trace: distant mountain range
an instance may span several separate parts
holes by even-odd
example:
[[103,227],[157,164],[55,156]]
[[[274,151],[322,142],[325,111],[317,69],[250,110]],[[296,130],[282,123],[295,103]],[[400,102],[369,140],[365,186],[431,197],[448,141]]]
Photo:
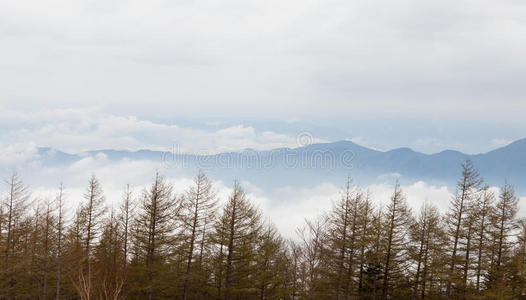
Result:
[[409,184],[421,180],[431,184],[444,185],[453,188],[460,175],[460,164],[467,159],[471,159],[479,170],[487,184],[501,186],[506,179],[522,193],[526,192],[526,139],[522,139],[503,147],[486,153],[472,155],[450,150],[432,154],[423,154],[407,148],[401,148],[388,151],[380,151],[367,148],[349,141],[343,141],[328,143],[312,144],[293,149],[283,148],[266,151],[257,151],[249,149],[243,151],[205,155],[184,154],[147,150],[134,151],[106,150],[89,151],[77,154],[70,154],[50,148],[39,148],[39,160],[45,166],[63,166],[72,164],[88,156],[104,155],[109,161],[118,161],[124,159],[158,161],[161,171],[169,174],[194,175],[198,169],[203,169],[210,177],[227,182],[236,179],[249,181],[261,187],[273,188],[289,185],[309,186],[323,182],[332,182],[341,186],[349,175],[359,184],[364,185],[382,182],[392,183],[398,178],[402,184]]

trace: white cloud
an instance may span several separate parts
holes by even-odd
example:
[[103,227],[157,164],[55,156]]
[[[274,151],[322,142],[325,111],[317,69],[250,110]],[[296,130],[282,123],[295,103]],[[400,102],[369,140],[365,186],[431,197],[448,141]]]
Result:
[[350,139],[352,142],[356,144],[367,148],[372,149],[379,151],[383,151],[382,150],[378,148],[371,145],[368,140],[362,137],[355,137]]
[[[7,155],[12,158],[15,153],[20,157],[12,162],[18,162],[20,158],[30,157],[26,153],[36,146],[49,146],[63,151],[78,152],[87,150],[106,149],[121,149],[136,150],[144,148],[170,150],[174,148],[181,152],[188,153],[214,153],[230,151],[237,151],[247,148],[259,150],[268,150],[280,147],[298,147],[296,136],[267,131],[258,132],[254,127],[239,125],[219,128],[215,130],[208,130],[183,127],[173,124],[163,124],[139,119],[134,116],[123,116],[107,115],[98,110],[67,110],[58,109],[49,111],[23,112],[11,110],[0,110],[1,114],[7,116],[4,120],[0,120],[4,126],[0,131],[2,142],[12,146],[7,147],[3,160],[7,161]],[[27,141],[28,148],[23,154],[21,141]],[[322,139],[313,139],[315,143]]]
[[[87,157],[71,166],[63,168],[36,168],[19,172],[32,188],[34,195],[42,199],[54,197],[58,186],[62,182],[66,188],[66,203],[71,213],[82,199],[87,181],[93,172],[98,177],[102,185],[109,206],[116,207],[121,198],[123,190],[127,183],[131,185],[136,196],[151,183],[157,170],[163,171],[158,162],[121,160],[122,161],[109,161],[101,155]],[[285,186],[272,190],[266,190],[249,181],[240,182],[250,198],[262,211],[265,217],[273,222],[284,236],[288,238],[295,238],[295,229],[303,225],[305,219],[312,219],[330,210],[334,202],[340,199],[341,187],[331,183],[321,183],[311,187]],[[444,212],[448,209],[449,202],[453,194],[447,187],[431,185],[421,181],[401,186],[409,206],[416,212],[420,209],[424,201],[428,201]],[[369,190],[376,207],[383,207],[388,203],[393,191],[393,186],[389,184],[375,184],[363,188],[364,191]],[[174,191],[179,194],[192,184],[193,178],[169,173],[166,178],[174,185]],[[225,203],[232,190],[231,185],[216,179],[214,183],[220,203]],[[525,204],[526,198],[521,198],[521,203],[519,216],[526,216]],[[493,191],[498,193],[498,188],[494,187]],[[2,188],[0,193],[5,192]]]
[[0,166],[5,165],[11,165],[21,163],[32,159],[37,157],[38,150],[36,144],[33,142],[22,143],[24,142],[20,142],[12,144],[3,146],[0,143]]
[[490,142],[494,148],[495,147],[498,148],[506,146],[510,144],[515,141],[512,139],[508,139],[494,138],[490,140]]
[[[442,211],[447,210],[450,200],[453,195],[446,186],[437,186],[429,185],[421,180],[410,185],[402,186],[401,187],[406,197],[407,203],[413,210],[418,211],[423,203],[426,201],[434,205]],[[386,184],[376,184],[368,187],[372,193],[372,197],[377,201],[383,205],[387,204],[393,192],[393,186]]]
[[[333,184],[329,183],[324,183],[310,188],[286,187],[279,189],[275,195],[279,195],[279,199],[273,198],[260,193],[249,193],[252,199],[257,202],[263,211],[277,226],[285,237],[294,238],[296,229],[304,224],[304,219],[312,219],[330,210],[334,202],[339,200],[341,194],[341,189]],[[406,197],[408,204],[414,211],[418,211],[421,207],[424,201],[428,201],[444,212],[447,210],[452,194],[445,186],[433,186],[421,181],[410,185],[401,187]],[[388,203],[393,191],[393,186],[386,184],[377,184],[362,188],[364,191],[369,190],[372,198],[377,207],[383,207]],[[250,192],[252,188],[246,189]]]
[[443,143],[440,139],[434,138],[420,138],[413,142],[413,146],[417,148],[424,149],[437,149],[435,148],[443,149],[445,145]]

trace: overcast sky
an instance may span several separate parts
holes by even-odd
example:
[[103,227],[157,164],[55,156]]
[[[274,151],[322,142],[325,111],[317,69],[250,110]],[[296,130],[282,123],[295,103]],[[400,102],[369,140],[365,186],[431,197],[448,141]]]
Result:
[[[0,170],[5,175],[12,170],[4,166],[30,164],[21,171],[37,196],[52,195],[59,182],[64,182],[72,206],[80,200],[85,184],[91,173],[96,173],[102,182],[109,202],[118,201],[123,184],[131,183],[136,191],[149,182],[160,162],[120,161],[111,163],[103,156],[87,157],[63,169],[43,168],[34,159],[38,147],[47,146],[70,152],[100,149],[170,149],[176,144],[184,152],[211,152],[298,146],[298,135],[313,143],[346,139],[379,150],[407,147],[427,153],[451,149],[474,153],[486,152],[526,136],[526,2],[522,0],[396,0],[181,0],[1,0],[0,7]],[[277,225],[286,236],[291,236],[304,217],[312,217],[329,208],[331,201],[338,199],[339,184],[324,183],[311,187],[284,186],[276,191],[264,191],[255,183],[241,180],[250,196]],[[418,209],[424,198],[445,209],[453,191],[422,182],[403,187],[412,207]],[[380,183],[369,187],[380,203],[389,197],[393,187]],[[216,185],[223,201],[230,190],[231,183],[218,181]],[[190,178],[171,178],[180,193],[189,183]],[[41,178],[49,178],[53,183],[45,186]]]
[[426,1],[325,0],[197,1],[52,0],[46,1],[2,0],[0,4],[0,146],[13,150],[33,146],[49,146],[71,151],[106,148],[150,148],[169,147],[175,140],[187,149],[230,150],[248,147],[264,149],[282,145],[294,145],[298,132],[309,131],[319,141],[347,139],[378,149],[388,149],[405,146],[429,153],[451,148],[473,153],[487,151],[526,136],[526,58],[526,4],[523,0],[475,1],[454,0]]

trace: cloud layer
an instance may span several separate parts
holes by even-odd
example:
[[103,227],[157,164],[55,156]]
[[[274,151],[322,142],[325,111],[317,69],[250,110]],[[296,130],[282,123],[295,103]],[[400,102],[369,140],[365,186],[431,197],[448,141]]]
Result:
[[[207,154],[232,151],[238,151],[248,148],[259,150],[267,150],[283,147],[296,147],[301,146],[297,136],[269,131],[257,131],[254,127],[241,125],[219,127],[209,130],[153,122],[139,119],[133,116],[123,116],[109,115],[97,110],[73,109],[62,109],[33,112],[24,112],[0,109],[0,114],[6,118],[0,119],[0,138],[0,165],[8,163],[14,165],[30,159],[36,155],[37,147],[49,147],[64,151],[76,153],[89,150],[106,149],[134,150],[145,149],[176,151],[182,153],[194,153]],[[316,142],[322,142],[323,140],[309,136],[309,143]]]
[[0,3],[0,41],[4,54],[0,59],[1,101],[28,109],[44,103],[49,107],[100,105],[112,112],[139,112],[149,118],[196,115],[257,116],[273,115],[288,119],[299,115],[316,116],[320,115],[364,117],[424,115],[428,117],[469,118],[494,118],[507,121],[520,116],[526,105],[522,98],[525,93],[526,62],[521,58],[526,49],[526,5],[520,1],[497,1],[449,0],[420,2],[415,0],[333,1],[302,0],[288,1],[241,1],[237,0],[188,2],[174,1],[67,0],[36,1],[5,0]]
[[[94,173],[99,179],[103,187],[108,207],[117,207],[125,185],[130,184],[136,196],[140,195],[143,188],[148,186],[153,179],[156,171],[164,172],[159,162],[122,160],[110,162],[104,155],[99,154],[94,156],[87,157],[65,168],[44,168],[37,166],[30,166],[19,171],[33,191],[34,196],[38,199],[42,199],[54,197],[58,185],[62,182],[66,188],[67,205],[71,213],[80,202],[88,179]],[[262,211],[267,218],[274,223],[286,237],[294,238],[296,228],[303,225],[305,218],[312,219],[330,210],[334,202],[339,200],[341,196],[341,186],[331,182],[322,182],[313,186],[291,186],[286,183],[274,190],[265,190],[259,187],[257,182],[243,181],[241,177],[241,183],[250,198]],[[425,200],[436,206],[442,211],[446,211],[453,192],[444,186],[434,186],[420,181],[402,187],[409,205],[414,210],[418,212]],[[369,191],[377,207],[386,206],[393,191],[393,186],[389,184],[375,184],[361,188]],[[180,194],[193,183],[191,177],[167,174],[168,180],[174,184],[175,192]],[[214,181],[220,202],[224,203],[231,191],[232,182]],[[520,212],[520,216],[526,216],[526,211],[523,207]],[[0,189],[0,194],[7,192],[3,185]]]

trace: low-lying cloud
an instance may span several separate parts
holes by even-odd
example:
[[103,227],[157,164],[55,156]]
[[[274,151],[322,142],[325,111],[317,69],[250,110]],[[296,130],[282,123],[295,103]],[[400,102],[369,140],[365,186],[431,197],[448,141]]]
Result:
[[[123,116],[109,115],[100,111],[87,109],[63,110],[59,109],[49,111],[25,112],[6,110],[0,110],[0,114],[7,117],[0,120],[0,138],[0,164],[11,163],[15,164],[33,157],[36,153],[36,147],[51,147],[59,150],[77,153],[88,150],[107,149],[132,150],[146,149],[170,151],[175,147],[182,153],[193,153],[208,154],[233,151],[238,151],[248,148],[259,150],[267,150],[283,147],[298,147],[298,136],[285,134],[270,131],[257,131],[254,127],[241,125],[218,127],[214,130],[208,130],[169,124],[157,123],[132,116]],[[311,137],[310,142],[320,142],[324,140]]]
[[[102,154],[86,157],[69,166],[61,168],[51,168],[36,166],[29,167],[20,171],[21,175],[30,185],[36,198],[42,199],[54,197],[58,186],[62,182],[66,188],[66,202],[69,209],[73,211],[77,204],[81,201],[87,181],[92,174],[96,174],[100,181],[105,193],[108,206],[116,208],[121,198],[124,187],[129,183],[134,191],[135,196],[139,196],[143,188],[147,187],[152,181],[156,171],[164,172],[159,162],[145,161],[133,161],[125,159],[118,161],[110,161]],[[259,187],[257,182],[246,181],[240,178],[240,182],[245,189],[249,197],[262,211],[265,217],[272,221],[286,237],[294,238],[296,229],[303,225],[305,219],[312,219],[330,210],[334,202],[341,198],[342,185],[331,182],[322,182],[313,186],[292,186],[284,182],[282,186],[270,191]],[[402,186],[409,206],[417,212],[425,201],[437,206],[441,211],[447,210],[453,192],[445,186],[435,186],[420,181]],[[383,207],[388,203],[394,187],[390,184],[374,184],[369,186],[362,186],[363,191],[369,191],[376,207]],[[173,183],[175,192],[181,194],[192,182],[193,178],[188,176],[167,175],[168,180]],[[224,203],[232,189],[232,183],[215,179],[214,183],[220,202]],[[526,210],[521,210],[521,215],[526,215]]]

